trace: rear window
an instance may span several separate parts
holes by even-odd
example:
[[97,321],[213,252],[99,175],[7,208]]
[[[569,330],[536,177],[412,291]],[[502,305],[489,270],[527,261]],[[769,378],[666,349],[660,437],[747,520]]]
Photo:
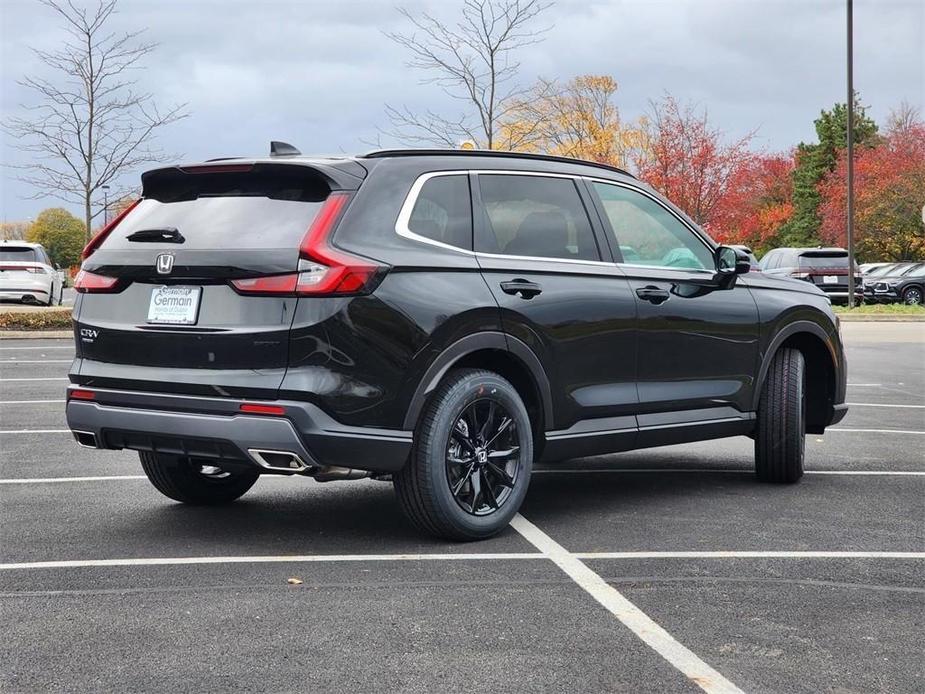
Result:
[[[847,268],[848,264],[848,258],[847,254],[837,255],[832,254],[826,255],[804,255],[799,256],[798,262],[801,267],[820,268]],[[855,269],[857,269],[856,262]]]
[[306,167],[265,167],[227,173],[185,173],[177,169],[158,171],[144,177],[144,198],[122,221],[100,247],[109,250],[142,249],[153,246],[178,248],[179,244],[142,240],[131,241],[127,237],[143,230],[176,229],[183,238],[182,249],[260,249],[297,248],[330,191],[325,181]]
[[35,249],[31,247],[0,246],[0,261],[31,262],[35,262],[39,260]]

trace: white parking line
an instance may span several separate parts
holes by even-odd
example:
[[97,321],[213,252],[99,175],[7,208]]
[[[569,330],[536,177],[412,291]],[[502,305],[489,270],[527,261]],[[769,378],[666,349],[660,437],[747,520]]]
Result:
[[108,476],[59,477],[51,478],[24,478],[0,479],[0,485],[27,484],[42,484],[55,483],[78,482],[114,481],[137,480],[143,480],[147,479],[147,475],[110,475]]
[[0,430],[0,434],[33,434],[66,433],[71,434],[71,429],[42,429],[38,430],[28,429],[21,429],[19,430]]
[[852,387],[882,387],[882,384],[878,383],[848,383],[847,386]]
[[70,380],[66,377],[45,377],[41,378],[0,378],[0,382],[22,382],[45,381],[65,381]]
[[[583,469],[534,469],[533,474],[553,473],[558,474],[639,473],[709,473],[753,475],[755,471],[746,469],[662,468],[615,468]],[[139,480],[147,479],[146,475],[107,475],[105,476],[81,476],[38,478],[14,478],[0,479],[0,485],[29,484],[42,484]],[[862,476],[925,476],[925,471],[832,470],[828,471],[806,471],[805,475]],[[261,480],[270,481],[290,481],[289,476],[264,475]]]
[[304,563],[327,562],[439,561],[454,560],[504,560],[545,559],[546,555],[539,553],[495,553],[439,554],[428,554],[350,555],[300,555],[236,556],[175,557],[102,559],[92,560],[73,560],[9,563],[0,564],[0,570],[17,570],[104,567],[137,566],[161,566],[250,563]]
[[925,409],[925,405],[911,404],[896,404],[874,403],[846,403],[851,407],[870,407],[893,408],[908,408]]
[[577,552],[572,554],[576,557],[589,560],[599,559],[733,559],[744,558],[749,559],[776,558],[799,559],[882,559],[925,560],[925,552],[865,551],[656,551],[652,552],[634,551],[632,552]]
[[586,591],[646,644],[703,690],[711,693],[742,694],[741,690],[675,639],[671,635],[579,559],[569,552],[531,522],[517,513],[510,524],[529,542],[551,560],[577,584]]
[[845,428],[826,428],[826,433],[834,432],[841,433],[845,433],[849,432],[854,433],[877,433],[900,434],[925,435],[925,431],[911,430],[879,429],[846,428]]
[[[698,473],[744,474],[751,475],[755,472],[750,469],[698,468],[692,467],[690,468],[565,468],[560,469],[548,468],[532,470],[532,474],[553,473],[563,474],[568,473]],[[868,476],[925,476],[925,471],[888,471],[866,470],[808,470],[803,474],[810,475],[838,475],[849,476],[853,475]]]
[[17,359],[6,359],[0,360],[0,365],[5,364],[29,364],[52,363],[72,363],[73,359],[66,359],[60,360],[56,359],[46,360],[31,360]]
[[0,405],[13,405],[32,404],[55,403],[62,403],[67,402],[63,399],[50,399],[48,400],[29,400],[7,401],[0,401]]
[[35,346],[13,347],[0,347],[0,351],[34,351],[55,350],[63,350],[65,349],[74,350],[74,345],[69,345],[67,346]]

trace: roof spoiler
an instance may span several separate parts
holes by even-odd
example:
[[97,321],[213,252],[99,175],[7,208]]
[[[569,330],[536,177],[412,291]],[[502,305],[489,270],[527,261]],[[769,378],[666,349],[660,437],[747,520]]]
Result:
[[270,157],[281,156],[296,156],[301,155],[301,152],[295,147],[289,143],[278,141],[270,141]]

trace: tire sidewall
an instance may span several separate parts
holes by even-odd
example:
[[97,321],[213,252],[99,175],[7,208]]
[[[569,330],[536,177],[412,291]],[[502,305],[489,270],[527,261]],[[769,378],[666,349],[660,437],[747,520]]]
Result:
[[[474,374],[454,386],[441,402],[428,437],[428,449],[419,452],[425,459],[433,498],[441,514],[466,533],[475,536],[485,536],[494,534],[509,523],[518,510],[526,494],[532,470],[533,454],[532,428],[525,406],[514,388],[505,380],[491,374]],[[514,488],[499,510],[487,515],[475,516],[462,509],[453,496],[450,487],[446,463],[446,447],[452,428],[465,408],[472,403],[487,397],[494,399],[503,406],[514,420],[518,431],[520,450],[518,474]]]

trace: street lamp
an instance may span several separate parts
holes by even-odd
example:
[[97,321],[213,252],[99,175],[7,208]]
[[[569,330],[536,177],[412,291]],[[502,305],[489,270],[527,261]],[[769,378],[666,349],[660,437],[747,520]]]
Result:
[[109,185],[102,185],[101,187],[104,192],[104,226],[108,224],[109,220],[108,195]]
[[846,178],[847,182],[847,221],[846,230],[849,267],[848,282],[848,307],[853,308],[855,304],[854,247],[854,164],[853,160],[854,138],[854,100],[853,77],[853,0],[847,0],[847,146],[846,150],[847,162]]

